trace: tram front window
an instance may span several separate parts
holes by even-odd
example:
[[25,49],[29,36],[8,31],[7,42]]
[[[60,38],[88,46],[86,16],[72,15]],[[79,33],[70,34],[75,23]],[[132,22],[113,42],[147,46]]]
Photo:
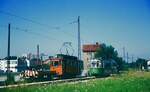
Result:
[[97,68],[97,67],[96,63],[92,63],[91,67],[93,68]]

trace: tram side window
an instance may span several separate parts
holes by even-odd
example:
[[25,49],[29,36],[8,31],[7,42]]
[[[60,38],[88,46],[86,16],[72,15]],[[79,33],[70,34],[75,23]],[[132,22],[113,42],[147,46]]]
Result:
[[58,62],[54,62],[54,66],[57,67],[59,63]]
[[17,61],[11,61],[10,59],[10,64],[17,64]]
[[59,61],[59,65],[63,64],[62,63],[62,61]]
[[100,67],[98,68],[102,67],[101,63],[99,62],[97,62],[97,67]]
[[99,67],[99,62],[97,62],[97,67]]

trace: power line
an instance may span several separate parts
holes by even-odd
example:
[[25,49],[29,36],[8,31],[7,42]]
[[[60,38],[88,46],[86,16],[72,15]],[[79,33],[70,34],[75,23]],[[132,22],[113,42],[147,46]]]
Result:
[[[62,26],[58,26],[56,27],[52,26],[42,23],[39,22],[25,17],[14,14],[13,14],[9,12],[7,12],[0,10],[0,13],[6,15],[18,18],[32,23],[37,24],[41,26],[47,27],[47,28],[59,30],[65,26],[71,24],[78,23],[78,21],[77,20],[67,23]],[[74,36],[76,39],[76,36],[75,36],[65,31],[60,31],[63,32],[65,34],[70,35],[68,36],[73,37]],[[85,40],[84,40],[84,41],[89,42]],[[84,38],[81,39],[82,41],[83,39]]]
[[[77,24],[78,26],[78,20],[75,20],[67,24],[72,24],[70,25],[74,24]],[[80,37],[81,41],[84,41],[88,43],[90,42],[86,40],[82,37]],[[70,35],[75,37],[76,39],[76,36],[72,34],[71,34]],[[82,35],[83,35],[83,34],[82,33]]]
[[[41,23],[34,20],[33,20],[20,16],[7,12],[0,10],[0,13],[3,14],[14,17],[27,21],[31,22],[32,23],[40,25],[45,27],[54,29],[59,30],[61,28],[59,27],[53,27],[46,24]],[[67,34],[71,37],[73,37],[73,35],[67,32],[63,31],[60,32],[64,32],[62,33]],[[40,34],[34,33],[35,34],[39,35]],[[71,24],[72,22],[71,23],[67,23],[67,24]],[[25,31],[27,30],[23,30],[21,31]],[[63,27],[62,25],[61,27]],[[17,27],[17,29],[18,29],[18,28]]]
[[[32,35],[38,36],[43,38],[46,39],[51,40],[49,39],[54,40],[58,42],[64,42],[62,41],[59,39],[59,40],[54,38],[47,35],[45,35],[40,33],[34,32],[28,29],[25,29],[17,27],[12,26],[11,29],[24,32],[29,34]],[[65,35],[69,35],[70,37],[75,38],[76,36],[70,33],[66,32],[65,31],[64,29],[63,32]],[[5,25],[0,25],[1,28],[7,28],[7,26]],[[84,41],[89,42],[85,40],[81,38],[81,41]],[[49,32],[49,31],[48,30],[48,32]]]
[[[51,26],[43,23],[37,22],[39,21],[32,20],[28,18],[24,17],[14,14],[13,14],[9,12],[7,12],[0,10],[0,13],[6,15],[18,18],[29,22],[43,26],[48,28],[53,29],[59,30],[65,26],[71,24],[78,23],[78,21],[76,20],[65,24],[61,26],[56,26],[58,27]],[[67,32],[63,31],[60,32],[64,32],[62,33],[67,34],[71,37],[73,37],[73,35]],[[76,37],[75,35],[74,37]],[[83,38],[82,39],[83,41]],[[87,42],[88,42],[88,41],[87,40]]]
[[20,16],[18,16],[18,15],[7,12],[0,10],[0,13],[6,15],[7,15],[21,19],[32,23],[40,25],[46,27],[53,29],[59,29],[59,27],[55,27],[45,24],[39,22],[34,20],[31,20],[31,19]]
[[[27,29],[23,29],[18,27],[12,27],[10,28],[18,31],[20,31],[25,32],[30,34],[42,37],[48,39],[57,40],[55,41],[63,42],[59,40],[46,35],[35,32],[31,31]],[[2,25],[0,25],[0,27],[6,28],[8,26]]]
[[[14,14],[0,10],[0,13],[6,15],[18,18],[32,23],[37,24],[44,27],[52,29],[61,30],[59,29],[63,28],[64,24],[63,26],[61,26],[57,27],[59,26],[55,27],[42,23],[38,22],[39,21],[32,20],[28,18],[24,17]],[[22,30],[21,28],[21,31],[27,32],[32,34],[41,36],[41,34],[32,32],[30,30],[30,32],[27,30],[22,29],[24,30]],[[77,37],[65,31],[61,31],[62,32],[65,34],[69,35],[71,37],[75,37],[75,38]],[[66,24],[69,25],[67,24],[72,24],[76,23],[77,25],[78,21],[79,20],[76,20],[74,21]],[[81,37],[80,38],[81,40],[86,42],[90,42],[86,40]],[[16,30],[20,30],[20,28],[16,28]],[[44,37],[47,37],[45,34]],[[57,39],[51,38],[55,40]],[[81,57],[81,56],[80,55],[80,57]],[[60,32],[60,31],[59,31],[59,32]]]
[[[30,30],[20,28],[18,27],[12,27],[11,25],[11,29],[13,30],[22,31],[20,32],[25,32],[31,35],[31,34],[39,37],[39,36],[43,38],[45,38],[49,40],[52,39],[50,40],[55,40],[57,42],[63,42],[60,40],[56,39],[49,36],[38,33],[29,31]],[[5,25],[0,25],[1,28],[7,28],[7,26]],[[55,52],[57,51],[54,51],[52,48],[51,51],[53,50],[53,52],[57,53]]]

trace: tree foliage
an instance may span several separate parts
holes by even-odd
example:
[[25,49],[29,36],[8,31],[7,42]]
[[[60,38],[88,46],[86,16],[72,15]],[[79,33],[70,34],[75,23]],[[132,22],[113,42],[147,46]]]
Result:
[[107,46],[107,45],[103,43],[102,45],[101,43],[99,50],[98,48],[95,54],[95,58],[101,58],[103,60],[107,60],[111,59],[115,60],[118,65],[118,69],[120,70],[123,69],[123,63],[124,63],[122,58],[120,57],[118,57],[118,53],[116,49],[115,51],[115,48],[112,46],[111,45]]
[[113,46],[109,45],[111,46],[106,46],[106,44],[101,44],[99,49],[97,49],[95,56],[96,58],[100,58],[101,56],[101,59],[105,60],[106,59],[115,59],[118,55],[118,53]]
[[146,59],[138,58],[136,61],[136,66],[140,69],[142,69],[143,66],[146,70],[147,66],[147,60]]

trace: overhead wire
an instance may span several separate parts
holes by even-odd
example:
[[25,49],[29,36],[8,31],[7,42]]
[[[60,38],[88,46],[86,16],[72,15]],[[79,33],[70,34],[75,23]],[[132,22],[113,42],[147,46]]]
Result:
[[[11,29],[24,32],[34,35],[45,38],[51,40],[49,39],[54,40],[61,42],[63,42],[59,40],[46,35],[35,32],[31,31],[28,29],[24,29],[17,27],[11,26]],[[7,25],[0,25],[0,27],[7,28]]]
[[[27,29],[23,29],[18,27],[11,26],[12,31],[13,30],[16,30],[21,32],[25,32],[31,35],[33,35],[44,38],[45,39],[51,40],[55,40],[57,42],[63,42],[60,40],[56,39],[49,36],[45,35],[39,33],[33,32]],[[0,28],[7,28],[7,25],[0,25]],[[54,51],[52,52],[57,53],[55,50],[51,49],[51,51]]]
[[[18,18],[32,23],[37,24],[41,26],[43,26],[51,29],[60,30],[60,28],[64,26],[64,25],[60,27],[56,26],[58,27],[55,27],[45,24],[39,22],[34,20],[32,20],[28,18],[24,17],[14,14],[0,10],[0,13],[6,15]],[[62,32],[65,34],[67,34],[71,37],[72,37],[74,36],[69,33],[65,31],[59,31]],[[66,24],[70,24],[72,23],[68,23]]]
[[0,10],[0,13],[3,14],[10,16],[11,16],[22,19],[23,20],[36,24],[46,27],[53,29],[59,29],[59,27],[56,27],[45,24],[39,22],[34,20],[32,20],[28,18],[24,17],[14,14]]
[[[54,26],[56,27],[52,26],[42,23],[39,22],[25,17],[14,14],[13,14],[9,12],[7,12],[0,10],[0,13],[6,15],[18,18],[32,23],[37,24],[41,26],[42,26],[52,29],[58,30],[62,30],[62,28],[66,25],[71,25],[77,23],[77,20],[73,21],[61,26],[56,26],[58,27]],[[64,33],[64,34],[69,36],[73,38],[75,37],[76,39],[76,36],[70,33],[63,30],[64,31],[58,31],[63,33]],[[81,37],[81,40],[86,42],[90,42],[86,40]],[[35,33],[30,31],[30,33],[36,34],[39,35],[41,34]],[[25,30],[24,30],[24,31],[28,32]],[[50,32],[49,30],[48,32]],[[23,30],[22,29],[22,31],[23,31]]]

